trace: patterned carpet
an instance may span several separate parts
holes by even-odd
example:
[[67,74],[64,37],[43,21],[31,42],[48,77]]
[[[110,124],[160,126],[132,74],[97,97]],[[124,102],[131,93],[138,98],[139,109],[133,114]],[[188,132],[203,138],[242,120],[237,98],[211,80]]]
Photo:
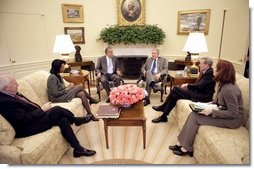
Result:
[[[153,110],[151,106],[160,104],[160,93],[151,94],[151,104],[145,107],[144,106],[145,115],[147,119],[146,126],[147,124],[146,135],[146,149],[143,149],[142,128],[140,127],[109,127],[109,149],[106,149],[106,146],[104,132],[104,125],[102,119],[98,122],[90,122],[82,126],[82,127],[77,134],[77,136],[82,146],[87,147],[85,148],[96,150],[96,156],[88,157],[73,158],[73,150],[71,147],[63,157],[60,162],[60,164],[139,164],[143,164],[147,163],[154,164],[196,164],[195,159],[187,156],[183,157],[174,155],[167,147],[176,143],[177,137],[179,131],[175,123],[175,121],[170,115],[167,123],[163,123],[155,124],[150,121],[162,114]],[[105,104],[106,96],[105,91],[102,91],[102,101],[98,104],[91,107],[94,114],[97,110],[99,104]],[[94,87],[91,91],[93,97],[98,98]],[[164,95],[164,101],[167,96],[168,95]]]

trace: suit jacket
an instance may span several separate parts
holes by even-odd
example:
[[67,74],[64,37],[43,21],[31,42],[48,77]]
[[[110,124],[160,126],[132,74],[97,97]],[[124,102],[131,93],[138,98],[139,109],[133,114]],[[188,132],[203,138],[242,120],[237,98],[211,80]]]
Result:
[[[48,117],[47,113],[43,111],[40,107],[40,106],[35,103],[31,102],[37,106],[39,107],[37,107],[27,102],[17,98],[11,96],[4,93],[0,92],[0,113],[13,127],[15,129],[16,135],[15,137],[24,137],[39,133],[44,131],[52,127],[52,125]],[[26,98],[28,101],[32,102],[31,101]],[[25,96],[21,95],[19,95],[23,97]]]
[[[168,67],[166,58],[162,57],[158,57],[157,60],[157,73],[166,74],[168,73]],[[153,60],[152,57],[148,58],[143,66],[142,65],[141,72],[145,74],[145,71],[150,70],[153,62]]]
[[200,75],[200,76],[194,84],[188,84],[187,86],[188,92],[189,92],[191,97],[193,101],[200,101],[207,102],[212,101],[212,98],[215,90],[214,89],[215,85],[215,81],[213,80],[214,76],[213,74],[213,70],[212,68],[208,68],[205,73]]
[[[100,74],[104,75],[106,74],[108,69],[107,63],[107,59],[106,57],[108,56],[103,56],[99,58],[97,62],[96,68],[95,69],[96,73],[102,73]],[[116,56],[114,56],[112,57],[113,67],[113,73],[117,74],[115,73],[117,72],[115,71],[120,70],[118,61]]]

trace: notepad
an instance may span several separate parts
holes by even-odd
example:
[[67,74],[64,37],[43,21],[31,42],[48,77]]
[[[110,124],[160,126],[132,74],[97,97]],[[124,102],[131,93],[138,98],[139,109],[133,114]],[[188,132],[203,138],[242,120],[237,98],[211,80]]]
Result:
[[189,105],[192,110],[192,111],[196,112],[200,112],[204,110],[205,109],[211,109],[218,110],[218,108],[216,104],[207,103],[197,102],[195,103],[190,103]]

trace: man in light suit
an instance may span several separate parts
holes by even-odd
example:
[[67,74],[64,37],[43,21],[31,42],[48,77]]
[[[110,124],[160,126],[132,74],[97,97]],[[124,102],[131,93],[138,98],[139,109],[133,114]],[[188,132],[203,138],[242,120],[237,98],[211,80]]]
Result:
[[[122,80],[120,76],[122,76],[122,74],[120,70],[118,61],[116,56],[113,55],[113,50],[111,47],[107,47],[105,50],[105,55],[99,58],[95,69],[96,73],[96,78],[99,79],[100,77],[101,81],[101,83],[106,92],[108,97],[110,93],[109,81],[113,81],[114,82],[114,86],[118,86],[120,85]],[[110,101],[108,98],[106,102],[109,103]]]
[[152,57],[148,58],[145,63],[142,67],[141,69],[141,73],[145,76],[146,82],[146,90],[148,94],[148,95],[144,101],[144,106],[150,104],[150,96],[151,90],[152,88],[154,92],[157,92],[159,90],[164,90],[162,89],[158,89],[156,85],[157,82],[164,80],[163,77],[164,74],[167,74],[168,70],[167,62],[166,58],[160,57],[159,56],[159,50],[157,49],[153,49],[152,52]]

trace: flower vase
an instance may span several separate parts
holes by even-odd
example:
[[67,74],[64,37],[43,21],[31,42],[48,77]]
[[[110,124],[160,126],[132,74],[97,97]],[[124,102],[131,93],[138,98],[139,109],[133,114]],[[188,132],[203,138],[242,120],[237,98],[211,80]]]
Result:
[[132,107],[131,106],[131,104],[122,104],[121,107],[126,108]]

